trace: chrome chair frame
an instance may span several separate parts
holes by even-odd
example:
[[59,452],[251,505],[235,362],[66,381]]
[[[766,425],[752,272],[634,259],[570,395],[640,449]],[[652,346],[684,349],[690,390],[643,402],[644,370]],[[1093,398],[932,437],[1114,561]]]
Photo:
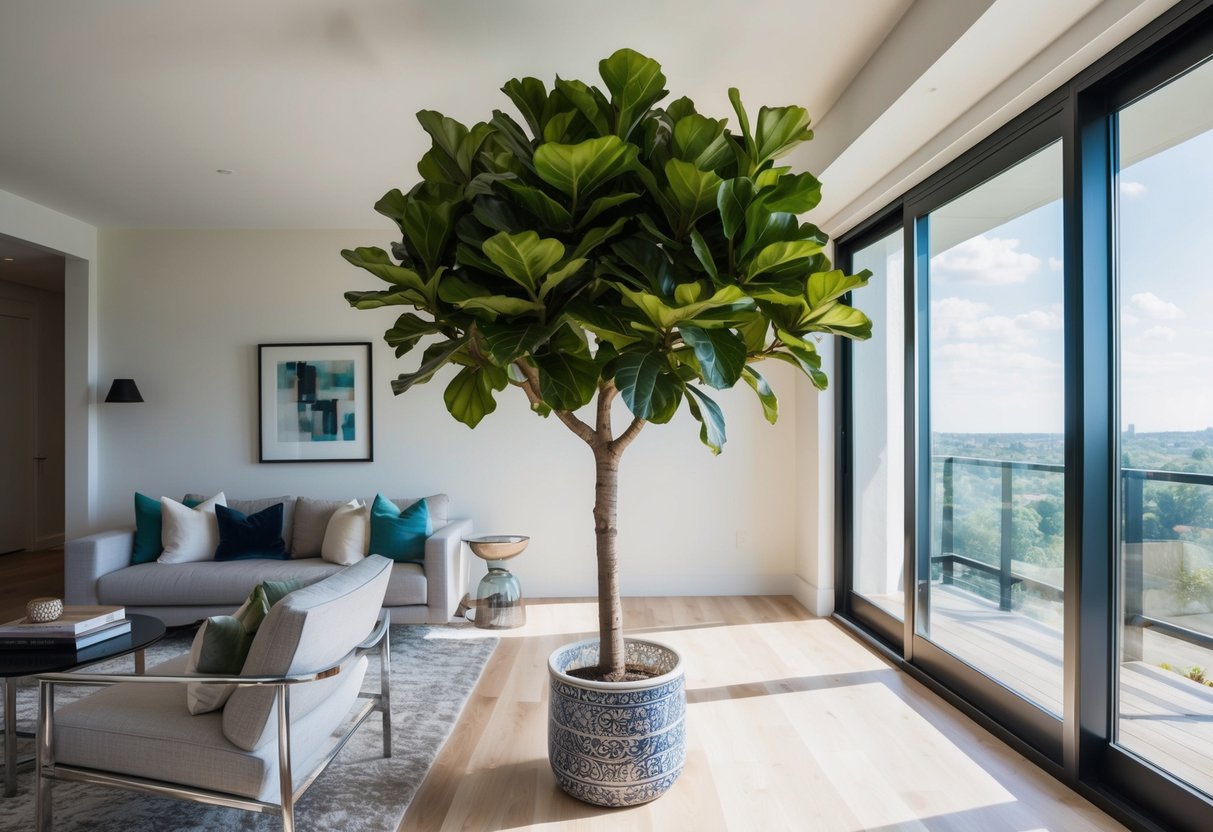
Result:
[[[336,664],[318,672],[274,677],[200,675],[148,675],[65,673],[39,675],[39,715],[36,762],[36,831],[49,832],[53,828],[52,783],[56,780],[90,783],[214,805],[280,815],[284,832],[294,832],[294,804],[326,768],[362,724],[377,710],[382,714],[384,758],[391,757],[391,714],[389,618],[385,613],[367,638]],[[235,685],[239,687],[274,687],[277,692],[277,711],[280,802],[273,803],[231,794],[88,768],[57,764],[54,759],[54,690],[57,685],[100,687],[122,683],[162,683],[167,682]],[[377,645],[382,679],[379,693],[360,691],[358,697],[365,700],[353,713],[353,722],[296,790],[293,785],[291,762],[289,689],[294,685],[339,676],[356,657],[372,651]]]

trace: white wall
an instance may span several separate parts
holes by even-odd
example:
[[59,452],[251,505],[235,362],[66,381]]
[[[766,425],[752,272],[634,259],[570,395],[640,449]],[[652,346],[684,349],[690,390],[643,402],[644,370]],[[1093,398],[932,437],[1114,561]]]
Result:
[[[345,304],[342,291],[375,287],[376,280],[340,259],[342,247],[388,244],[387,232],[278,231],[244,232],[103,231],[99,243],[105,279],[100,295],[100,378],[135,377],[146,401],[143,405],[99,405],[99,507],[96,528],[130,524],[133,491],[158,496],[224,490],[230,497],[289,494],[323,497],[449,493],[456,514],[472,518],[480,532],[530,533],[533,543],[513,566],[530,597],[592,594],[595,578],[591,509],[594,474],[590,451],[553,418],[545,421],[530,412],[520,390],[503,392],[498,409],[473,432],[447,415],[441,395],[449,374],[394,398],[387,381],[416,364],[418,352],[398,362],[380,337],[401,310],[354,311]],[[797,439],[793,373],[783,365],[762,368],[781,398],[782,419],[769,426],[748,386],[716,395],[728,418],[729,442],[717,458],[698,441],[698,425],[685,413],[668,426],[648,426],[622,459],[619,517],[623,591],[628,594],[788,593],[793,583],[796,500],[793,449]],[[258,464],[256,363],[258,343],[361,340],[374,341],[375,462],[371,463]]]

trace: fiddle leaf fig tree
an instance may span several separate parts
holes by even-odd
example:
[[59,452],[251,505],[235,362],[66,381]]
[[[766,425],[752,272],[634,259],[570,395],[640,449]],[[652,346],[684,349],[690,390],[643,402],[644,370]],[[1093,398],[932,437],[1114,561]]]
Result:
[[[685,96],[666,103],[666,80],[657,61],[623,48],[598,64],[603,87],[557,78],[551,89],[535,78],[511,79],[502,88],[522,120],[496,109],[489,120],[469,127],[434,111],[416,116],[433,143],[417,164],[421,180],[406,193],[393,188],[374,207],[397,224],[401,237],[389,253],[375,246],[342,251],[344,258],[387,285],[344,295],[354,308],[406,307],[384,337],[399,358],[427,341],[416,368],[391,382],[397,395],[453,366],[443,399],[451,415],[472,429],[496,409],[502,391],[516,386],[539,416],[553,416],[590,448],[596,464],[594,520],[599,580],[600,676],[611,681],[624,678],[624,656],[616,547],[618,474],[621,455],[648,423],[667,424],[683,406],[700,425],[700,439],[715,454],[726,444],[726,418],[710,392],[747,383],[770,423],[779,416],[776,396],[756,365],[765,358],[787,362],[824,390],[827,381],[815,343],[824,332],[862,340],[872,332],[869,318],[846,303],[850,291],[865,285],[870,274],[844,275],[825,256],[826,234],[798,217],[818,204],[821,185],[813,175],[777,165],[778,159],[812,136],[808,113],[798,106],[762,107],[752,121],[736,89],[728,91],[739,132],[730,131],[727,120],[702,115]],[[613,403],[620,397],[631,417],[618,431],[612,423]]]

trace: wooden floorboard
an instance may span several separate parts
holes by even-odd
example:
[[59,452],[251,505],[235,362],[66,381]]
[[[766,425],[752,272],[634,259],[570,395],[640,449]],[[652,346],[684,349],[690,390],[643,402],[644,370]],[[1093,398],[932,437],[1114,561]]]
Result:
[[683,776],[668,794],[649,805],[619,810],[593,808],[567,797],[556,787],[546,760],[547,655],[561,644],[593,633],[595,605],[587,601],[531,601],[526,627],[505,633],[449,740],[407,812],[400,829],[415,832],[463,830],[757,830],[761,829],[866,830],[1110,830],[1123,828],[886,662],[829,620],[815,619],[790,597],[626,598],[625,620],[630,632],[667,642],[682,651],[688,668],[688,762]]
[[55,548],[33,551],[24,551],[0,555],[0,624],[26,615],[26,603],[34,597],[54,596],[62,598],[64,589],[63,548]]

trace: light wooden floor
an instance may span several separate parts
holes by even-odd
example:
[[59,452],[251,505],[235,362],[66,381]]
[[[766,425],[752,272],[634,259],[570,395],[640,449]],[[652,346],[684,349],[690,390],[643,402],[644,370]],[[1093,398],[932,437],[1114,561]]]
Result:
[[[687,665],[688,709],[688,763],[683,776],[667,795],[645,806],[621,810],[596,809],[568,798],[556,788],[546,760],[546,657],[556,646],[592,632],[596,606],[586,601],[531,601],[526,628],[506,632],[447,744],[407,812],[400,829],[418,832],[457,830],[696,830],[957,830],[1052,830],[1074,832],[1123,828],[847,635],[832,621],[812,618],[797,602],[785,597],[627,598],[624,617],[629,633],[657,638],[682,650]],[[478,637],[478,632],[464,630],[452,637]]]

